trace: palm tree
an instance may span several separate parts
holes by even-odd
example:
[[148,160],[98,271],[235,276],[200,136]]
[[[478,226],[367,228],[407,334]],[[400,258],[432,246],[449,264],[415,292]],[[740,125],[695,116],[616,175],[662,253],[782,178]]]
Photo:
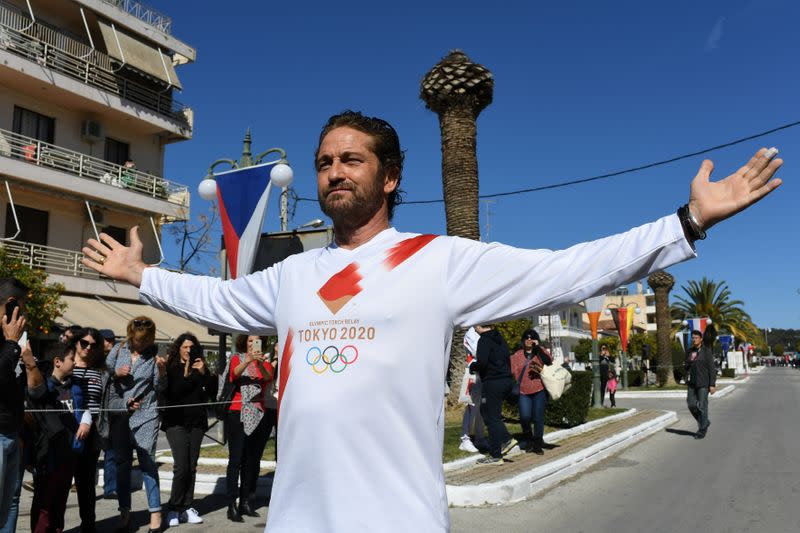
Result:
[[[439,115],[442,148],[442,178],[448,234],[476,240],[480,239],[478,193],[478,172],[476,150],[477,118],[481,111],[493,101],[493,76],[487,68],[472,62],[461,50],[454,50],[433,67],[422,80],[420,96],[428,108]],[[449,405],[457,404],[459,383],[464,364],[463,341],[464,330],[457,330],[453,337],[450,361],[450,380],[451,388],[448,400]]]
[[672,308],[672,317],[681,320],[692,317],[709,317],[716,326],[718,331],[728,331],[740,340],[753,340],[754,327],[751,318],[743,309],[744,301],[732,299],[732,294],[725,281],[717,282],[704,277],[699,281],[691,280],[681,288],[685,294],[677,296]]
[[655,293],[657,332],[657,375],[658,383],[661,387],[675,384],[674,375],[672,368],[671,328],[669,306],[669,293],[674,284],[674,277],[665,271],[658,271],[648,276],[648,283]]

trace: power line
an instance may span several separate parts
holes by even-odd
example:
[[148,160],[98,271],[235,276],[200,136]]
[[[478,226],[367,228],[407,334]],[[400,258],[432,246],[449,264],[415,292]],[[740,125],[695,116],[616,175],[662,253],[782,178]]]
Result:
[[[800,125],[800,121],[795,121],[784,125],[708,148],[663,160],[614,172],[552,184],[498,193],[479,195],[479,199],[485,199],[516,195],[566,187],[619,176],[672,163],[722,149],[749,141]],[[402,205],[444,203],[443,199],[403,201]],[[295,201],[317,201],[317,199],[297,197]]]

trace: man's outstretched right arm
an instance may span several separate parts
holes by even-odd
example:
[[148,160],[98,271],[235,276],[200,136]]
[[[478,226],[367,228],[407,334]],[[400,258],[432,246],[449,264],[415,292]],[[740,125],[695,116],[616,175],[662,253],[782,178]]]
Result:
[[127,282],[140,288],[140,300],[155,307],[216,329],[254,333],[273,333],[275,326],[275,308],[280,267],[275,267],[235,280],[223,281],[217,278],[174,273],[161,269],[148,267],[142,258],[142,243],[138,236],[138,230],[135,226],[130,232],[130,246],[126,246],[104,233],[100,234],[101,242],[90,238],[83,250],[85,257],[82,264],[116,280]]

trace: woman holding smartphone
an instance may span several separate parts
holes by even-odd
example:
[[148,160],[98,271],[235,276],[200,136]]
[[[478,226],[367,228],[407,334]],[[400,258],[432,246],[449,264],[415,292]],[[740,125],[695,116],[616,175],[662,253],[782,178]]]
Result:
[[[257,517],[254,500],[257,481],[260,469],[260,460],[270,434],[275,423],[275,419],[265,407],[265,402],[269,383],[273,380],[274,372],[272,366],[262,352],[262,347],[267,345],[266,337],[241,335],[237,337],[235,346],[237,353],[233,354],[229,363],[228,379],[236,384],[236,391],[227,414],[225,428],[229,451],[229,460],[227,468],[226,485],[228,504],[227,516],[233,522],[243,522],[242,515]],[[239,499],[238,509],[236,504],[237,492]]]
[[[169,527],[174,527],[182,523],[198,524],[204,522],[193,506],[196,470],[200,449],[204,434],[208,428],[206,403],[212,398],[216,398],[217,378],[208,371],[203,356],[202,348],[197,338],[190,333],[183,333],[170,345],[167,356],[167,387],[164,395],[166,402],[166,409],[162,410],[162,428],[166,433],[174,460],[173,467],[173,480],[169,504],[168,523]],[[189,405],[186,407],[171,407],[177,405]]]
[[120,516],[117,532],[128,532],[131,528],[131,469],[132,451],[136,451],[143,476],[150,516],[149,532],[158,532],[161,528],[161,505],[158,472],[155,456],[156,445],[159,428],[159,412],[157,408],[157,395],[165,389],[167,384],[165,360],[157,355],[158,348],[155,342],[156,329],[153,320],[145,316],[139,316],[128,322],[126,342],[117,344],[108,355],[106,364],[113,378],[109,391],[108,408],[127,412],[112,412],[110,419],[110,437],[117,465],[117,488]]

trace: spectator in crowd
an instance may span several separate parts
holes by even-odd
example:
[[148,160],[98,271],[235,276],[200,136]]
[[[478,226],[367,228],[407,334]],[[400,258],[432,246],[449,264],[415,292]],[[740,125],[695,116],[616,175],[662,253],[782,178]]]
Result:
[[121,175],[121,182],[124,187],[133,187],[136,183],[136,165],[132,159],[127,159],[123,165],[123,169]]
[[[103,453],[104,457],[103,466],[103,490],[105,499],[114,499],[117,497],[116,468],[116,462],[112,446],[105,446]],[[112,329],[101,329],[99,332],[103,345],[104,359],[107,358],[111,350],[116,343],[116,336]]]
[[[174,461],[173,466],[173,479],[169,503],[168,524],[170,528],[182,523],[198,524],[204,522],[193,506],[196,469],[203,437],[208,428],[208,419],[207,408],[204,404],[216,397],[217,385],[217,377],[211,374],[206,365],[201,345],[196,337],[190,333],[183,333],[169,347],[167,358],[167,386],[164,396],[166,404],[162,414],[162,428],[166,433]],[[186,407],[171,407],[178,405],[189,405]]]
[[[549,351],[540,345],[539,334],[533,329],[528,329],[523,333],[521,341],[522,346],[511,358],[511,370],[514,377],[518,380],[520,389],[519,400],[519,409],[524,449],[539,455],[543,454],[544,417],[547,400],[547,392],[542,381],[540,373],[544,365],[552,365],[552,358]],[[530,426],[533,420],[533,432]]]
[[[92,415],[86,407],[80,386],[73,387],[72,374],[75,361],[75,344],[56,343],[50,350],[47,359],[52,364],[52,371],[45,381],[44,390],[29,389],[28,396],[31,406],[36,410],[49,410],[49,412],[33,412],[35,430],[33,436],[34,495],[30,513],[31,532],[36,533],[62,532],[64,528],[64,515],[78,454],[84,446],[83,441],[90,432]],[[84,439],[78,439],[78,431],[83,431]]]
[[25,328],[24,312],[28,289],[25,285],[13,278],[0,278],[0,300],[5,306],[5,313],[0,321],[1,328],[0,335],[0,533],[12,533],[16,530],[22,475],[20,429],[23,425],[23,413],[26,387],[31,395],[37,395],[44,391],[44,379],[36,364],[29,342],[23,350],[19,344]]
[[600,389],[601,391],[601,406],[605,406],[605,395],[607,387],[607,383],[609,372],[611,368],[611,359],[608,346],[603,344],[600,348],[599,364],[601,383]]
[[501,334],[490,325],[479,325],[474,328],[480,335],[477,345],[476,358],[469,370],[479,374],[482,384],[482,393],[481,414],[488,430],[489,437],[489,456],[477,460],[480,465],[498,465],[504,462],[503,457],[517,445],[517,441],[509,434],[502,417],[502,403],[510,395],[513,384],[508,347]]
[[606,386],[609,394],[610,404],[612,408],[616,407],[615,399],[615,395],[618,385],[617,375],[614,370],[609,370]]
[[77,429],[76,439],[83,443],[76,462],[74,475],[77,492],[81,522],[81,533],[93,533],[95,529],[96,473],[101,444],[96,425],[102,393],[103,374],[105,370],[105,357],[101,343],[102,339],[98,330],[91,328],[85,328],[76,332],[67,346],[74,354],[75,363],[72,373],[72,382],[80,389],[83,400],[91,416]]
[[127,409],[125,413],[113,412],[110,418],[110,432],[111,444],[114,449],[117,468],[117,488],[120,515],[118,529],[127,531],[130,527],[131,495],[131,469],[132,451],[136,451],[144,481],[150,518],[150,533],[161,530],[161,503],[157,465],[155,461],[155,453],[159,427],[159,413],[157,409],[157,395],[165,390],[167,384],[165,360],[157,355],[158,348],[155,342],[155,323],[148,316],[138,316],[128,322],[126,341],[115,346],[106,360],[107,367],[114,377],[110,388],[108,406],[112,409]]
[[69,344],[72,339],[75,335],[75,334],[83,329],[81,325],[72,325],[68,327],[64,330],[58,340],[64,344]]
[[[257,479],[260,471],[260,461],[272,428],[276,422],[274,410],[267,410],[265,402],[270,383],[274,377],[274,369],[262,352],[262,347],[266,346],[267,337],[239,335],[235,342],[236,353],[232,355],[229,365],[228,379],[236,383],[236,390],[225,421],[225,428],[229,450],[229,461],[227,466],[226,487],[228,502],[227,518],[235,522],[243,522],[242,515],[256,517],[260,516],[255,510],[254,499]],[[237,494],[239,499],[238,508],[236,504]]]

